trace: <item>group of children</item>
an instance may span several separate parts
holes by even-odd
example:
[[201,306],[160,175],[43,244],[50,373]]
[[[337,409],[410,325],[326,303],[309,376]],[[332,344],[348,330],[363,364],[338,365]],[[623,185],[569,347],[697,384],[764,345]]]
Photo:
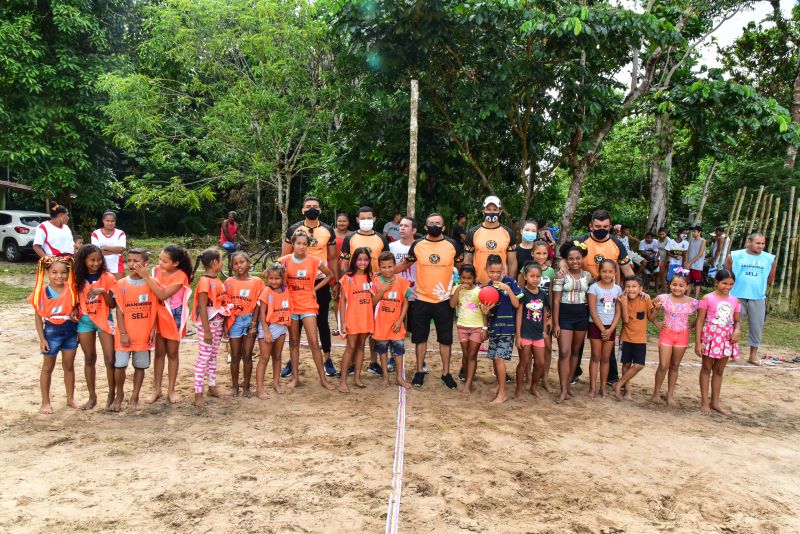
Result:
[[[190,314],[196,326],[199,350],[194,369],[195,406],[204,406],[205,385],[209,396],[217,396],[217,360],[221,341],[230,340],[232,395],[251,396],[252,355],[256,340],[259,344],[255,394],[262,400],[270,398],[264,384],[267,365],[272,357],[273,390],[283,393],[280,377],[281,354],[288,334],[293,373],[287,388],[298,386],[300,327],[305,329],[322,386],[334,389],[326,378],[316,338],[316,289],[330,282],[333,275],[323,262],[307,254],[309,236],[299,231],[292,236],[293,252],[266,269],[264,279],[250,275],[250,260],[245,252],[235,252],[231,258],[233,277],[221,281],[222,259],[218,250],[209,248],[198,256],[194,269],[188,253],[179,245],[168,245],[160,252],[157,266],[150,271],[148,253],[140,248],[127,251],[127,276],[118,280],[108,272],[100,247],[84,245],[73,258],[48,256],[39,261],[35,288],[29,299],[36,312],[36,328],[44,357],[40,379],[43,413],[53,413],[48,392],[56,355],[61,351],[68,405],[89,410],[97,403],[95,380],[96,340],[99,336],[109,385],[106,409],[119,412],[125,396],[126,369],[132,359],[135,374],[130,406],[137,409],[144,376],[154,350],[154,393],[144,401],[151,404],[161,397],[165,362],[168,370],[167,397],[172,404],[180,400],[175,388],[179,364],[179,350]],[[557,271],[550,264],[548,244],[538,240],[517,281],[503,274],[502,258],[489,254],[485,266],[490,282],[500,295],[495,303],[481,302],[475,266],[463,264],[449,304],[456,309],[458,338],[463,352],[462,373],[465,395],[472,393],[479,349],[486,340],[497,381],[493,404],[506,402],[506,366],[516,345],[519,354],[514,397],[521,398],[530,379],[529,393],[541,398],[540,386],[549,391],[548,374],[553,336],[558,341],[559,403],[573,396],[571,383],[588,333],[591,349],[589,396],[604,395],[617,328],[620,324],[622,376],[613,388],[617,400],[631,399],[631,381],[645,365],[648,320],[659,328],[659,362],[652,399],[658,403],[664,378],[668,376],[667,403],[673,404],[680,362],[689,344],[692,317],[697,314],[695,351],[703,360],[700,376],[702,411],[729,414],[720,404],[721,379],[728,359],[738,358],[739,302],[729,294],[734,276],[726,270],[716,272],[716,289],[699,302],[688,295],[689,273],[677,268],[666,293],[651,301],[637,276],[625,277],[623,289],[616,284],[617,266],[607,259],[600,264],[598,281],[580,267],[588,251],[580,242],[569,243],[560,248],[565,267]],[[370,251],[361,247],[352,253],[348,269],[341,278],[340,331],[346,342],[341,369],[354,368],[352,384],[362,389],[361,367],[366,339],[371,336],[383,370],[383,385],[388,385],[388,358],[390,351],[396,363],[396,385],[410,387],[404,376],[405,325],[410,293],[410,281],[395,274],[395,255],[387,251],[378,256],[378,273],[373,272]],[[85,376],[90,398],[82,407],[74,401],[74,360],[79,342],[85,355]],[[191,281],[201,263],[203,267],[190,313]],[[338,391],[348,393],[348,372],[342,372]]]

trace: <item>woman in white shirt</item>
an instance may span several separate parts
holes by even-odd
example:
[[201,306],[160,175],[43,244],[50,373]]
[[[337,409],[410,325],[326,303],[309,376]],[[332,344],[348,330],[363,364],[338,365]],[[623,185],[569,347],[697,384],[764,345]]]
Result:
[[105,211],[102,216],[102,221],[103,227],[94,231],[91,236],[91,243],[99,247],[103,253],[105,262],[109,272],[118,280],[125,276],[124,267],[124,259],[122,254],[126,247],[126,236],[124,232],[116,228],[117,217],[115,212],[111,211]]
[[33,244],[33,250],[39,257],[52,256],[71,256],[74,252],[74,242],[72,233],[67,224],[69,220],[69,213],[67,208],[51,200],[50,205],[50,213],[51,219],[39,225],[37,229]]

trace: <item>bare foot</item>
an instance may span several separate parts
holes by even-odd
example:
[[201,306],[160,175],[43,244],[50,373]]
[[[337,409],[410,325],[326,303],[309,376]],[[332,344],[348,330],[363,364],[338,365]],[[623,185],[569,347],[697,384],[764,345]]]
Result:
[[170,403],[175,404],[181,401],[181,397],[177,392],[173,391],[172,392],[168,392],[168,398]]
[[516,400],[518,400],[523,402],[527,402],[527,398],[523,393],[521,388],[516,388],[514,394],[515,401]]
[[120,412],[123,399],[124,398],[115,398],[109,408],[109,411],[114,412]]
[[666,402],[666,404],[670,407],[675,407],[677,404],[672,396],[668,396]]
[[472,392],[472,388],[470,387],[465,386],[462,390],[461,393],[467,397],[469,397],[470,396]]
[[81,408],[81,406],[73,399],[66,402],[67,406],[74,408],[72,409],[80,410]]
[[397,378],[396,381],[396,385],[408,389],[412,388],[411,387],[411,385],[403,379],[401,378]]
[[387,378],[384,374],[384,380],[383,378],[382,383],[383,387],[388,387],[389,385],[388,376]]
[[556,404],[560,404],[565,401],[568,397],[568,392],[566,392],[562,391],[555,399]]
[[273,388],[276,393],[280,394],[284,394],[285,390],[283,386],[278,382],[274,383],[273,384]]
[[234,398],[239,396],[239,387],[237,386],[233,386],[230,391],[230,395],[233,399]]
[[298,387],[299,385],[299,380],[295,379],[293,380],[292,380],[286,385],[286,389],[294,389]]
[[47,404],[43,404],[40,409],[40,414],[45,414],[50,415],[48,414],[53,414],[53,410],[52,406],[48,403]]
[[541,393],[539,392],[539,388],[534,385],[532,385],[529,391],[529,393],[538,399],[542,398],[541,397]]
[[155,402],[162,397],[162,391],[158,390],[149,396],[144,400],[145,404],[151,404]]
[[193,405],[200,408],[204,408],[206,405],[205,400],[202,393],[196,393]]
[[619,382],[617,382],[614,386],[614,396],[617,401],[622,401],[623,399],[622,393],[621,390],[622,389]]
[[590,389],[587,393],[588,398],[589,398],[593,400],[595,397],[595,392]]
[[350,392],[350,391],[346,384],[341,384],[338,389],[340,393],[347,394],[351,393]]
[[367,386],[361,382],[354,382],[354,386],[355,386],[362,389],[366,388]]
[[244,398],[251,398],[252,396],[252,392],[249,385],[243,387],[242,394]]
[[711,415],[711,408],[709,403],[703,403],[701,406],[701,413],[706,416]]
[[142,408],[141,404],[138,399],[134,400],[135,399],[131,399],[129,402],[129,410],[132,411],[140,411]]
[[261,400],[266,400],[272,397],[263,389],[257,389],[256,396]]
[[574,391],[571,385],[568,389],[568,396],[569,398],[573,398],[574,396]]
[[208,396],[218,398],[221,396],[218,390],[217,386],[209,386],[208,389]]
[[751,365],[757,366],[761,366],[762,365],[760,361],[748,360],[747,364],[748,363]]
[[507,401],[507,396],[505,395],[498,395],[495,399],[490,402],[489,405],[499,405]]
[[651,397],[650,401],[655,404],[659,404],[659,406],[663,402],[659,394],[655,394]]
[[105,408],[106,411],[109,411],[114,401],[115,394],[112,390],[111,392],[109,392],[107,396],[107,400]]
[[599,395],[601,399],[604,399],[606,397],[605,388],[601,388],[599,392]]
[[95,407],[97,403],[97,397],[96,395],[91,397],[82,405],[80,409],[83,410],[89,410]]
[[716,411],[722,415],[726,417],[731,415],[730,411],[719,404],[714,404],[716,405],[712,405],[712,409]]
[[628,401],[632,401],[632,391],[629,389],[627,389],[625,395],[624,394],[624,399]]
[[551,393],[552,391],[547,379],[542,379],[542,387],[546,392]]
[[331,382],[326,379],[320,379],[320,383],[322,387],[330,391],[335,390],[336,388]]

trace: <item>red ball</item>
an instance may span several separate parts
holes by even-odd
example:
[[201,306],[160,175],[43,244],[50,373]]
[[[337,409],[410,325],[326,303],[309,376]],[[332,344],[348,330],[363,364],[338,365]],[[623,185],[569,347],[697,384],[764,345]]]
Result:
[[490,305],[498,303],[500,298],[500,295],[497,289],[492,286],[484,286],[479,290],[478,297],[481,303],[486,305]]

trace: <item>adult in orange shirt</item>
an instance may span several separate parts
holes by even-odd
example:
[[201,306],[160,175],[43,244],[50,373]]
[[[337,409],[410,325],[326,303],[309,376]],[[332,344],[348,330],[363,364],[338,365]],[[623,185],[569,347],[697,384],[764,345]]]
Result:
[[[337,234],[329,225],[322,222],[320,218],[322,211],[319,199],[313,196],[306,196],[301,209],[304,219],[290,226],[287,230],[281,253],[282,257],[290,254],[295,250],[290,240],[297,231],[301,231],[308,235],[309,241],[308,254],[321,260],[333,273],[331,284],[320,287],[316,290],[316,300],[318,304],[317,326],[324,359],[325,374],[330,377],[336,375],[336,369],[331,359],[331,332],[329,324],[329,314],[331,300],[337,300],[339,288],[339,268],[337,244]],[[282,376],[287,378],[291,373],[291,359],[283,369]],[[324,276],[321,271],[317,273],[317,280],[321,280]]]
[[383,385],[388,387],[388,355],[390,348],[395,359],[396,383],[400,387],[411,388],[404,376],[404,362],[405,346],[404,342],[406,331],[404,324],[409,305],[409,298],[412,294],[410,281],[397,275],[394,271],[396,263],[394,252],[382,252],[379,258],[380,274],[374,277],[372,284],[375,326],[373,336],[375,340],[376,353],[379,355],[383,372]]
[[516,244],[513,230],[499,223],[501,204],[499,197],[493,196],[487,196],[483,203],[484,213],[484,221],[481,225],[473,227],[467,234],[464,250],[464,263],[473,264],[478,275],[478,280],[481,285],[486,284],[489,280],[485,267],[488,256],[494,254],[499,255],[503,263],[503,273],[515,279],[518,271],[516,253]]
[[134,369],[134,381],[133,390],[128,406],[134,410],[139,409],[139,395],[144,378],[144,372],[150,365],[150,352],[153,348],[156,331],[158,298],[142,277],[137,274],[137,270],[148,266],[149,254],[143,249],[130,249],[127,254],[127,268],[130,275],[117,281],[112,291],[116,302],[117,327],[115,333],[115,384],[117,390],[110,411],[120,411],[124,395],[124,387],[127,366],[132,357]]
[[[293,253],[278,259],[285,269],[287,285],[293,313],[290,331],[290,358],[292,379],[287,387],[293,388],[299,385],[299,349],[301,324],[304,329],[313,358],[318,371],[321,385],[327,389],[334,389],[333,385],[327,380],[319,345],[316,320],[319,309],[316,299],[316,290],[327,285],[334,273],[318,258],[307,254],[309,246],[309,235],[299,230],[291,238]],[[316,277],[317,270],[322,271],[324,276],[320,281]]]
[[457,250],[457,245],[454,240],[444,235],[444,218],[438,212],[427,216],[425,227],[427,235],[413,243],[404,261],[395,267],[395,272],[402,272],[416,263],[417,268],[416,283],[416,299],[413,316],[411,320],[412,340],[416,350],[417,369],[412,382],[413,387],[421,387],[424,382],[423,362],[427,347],[431,319],[435,325],[442,363],[442,380],[449,389],[456,389],[456,384],[449,371],[453,333],[453,324],[454,314],[449,302],[452,287],[454,267],[461,265],[462,259]]

